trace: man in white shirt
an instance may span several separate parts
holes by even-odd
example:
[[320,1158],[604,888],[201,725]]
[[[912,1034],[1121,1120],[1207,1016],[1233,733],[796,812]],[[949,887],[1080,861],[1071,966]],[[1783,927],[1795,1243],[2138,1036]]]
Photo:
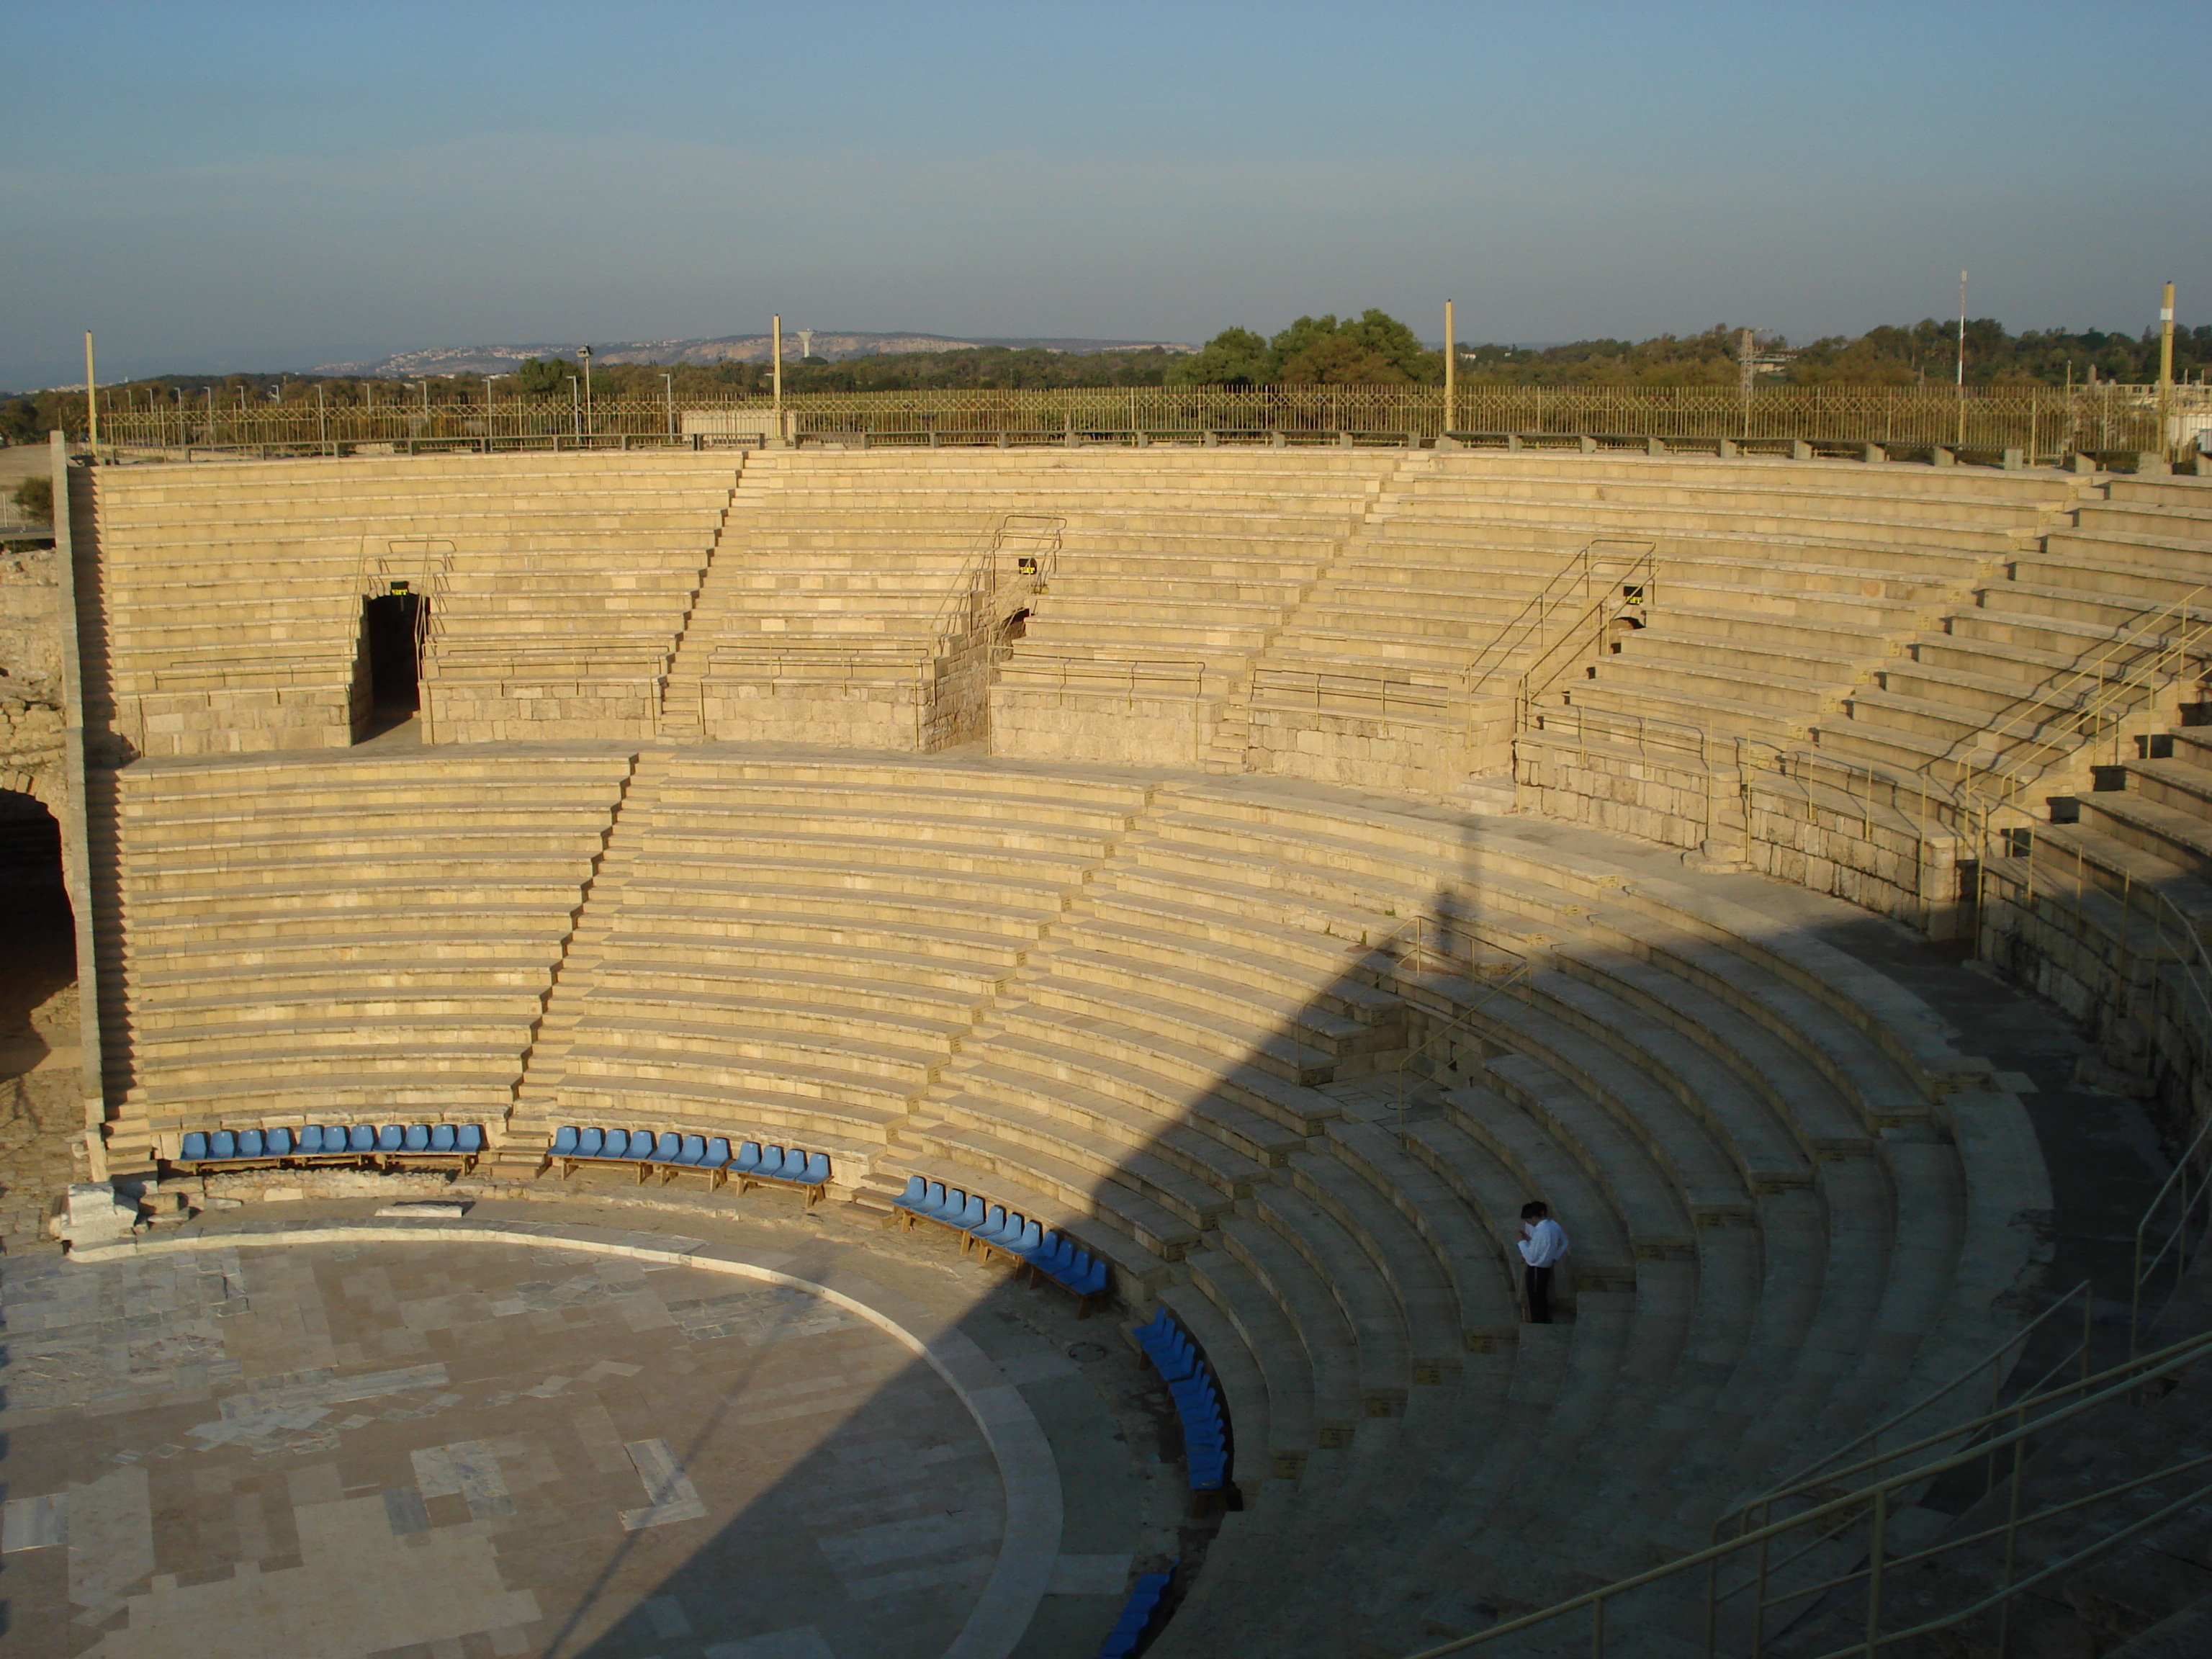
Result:
[[1523,1260],[1528,1320],[1534,1323],[1551,1323],[1550,1291],[1553,1266],[1566,1254],[1570,1244],[1563,1229],[1549,1217],[1547,1205],[1533,1200],[1522,1206],[1518,1249]]

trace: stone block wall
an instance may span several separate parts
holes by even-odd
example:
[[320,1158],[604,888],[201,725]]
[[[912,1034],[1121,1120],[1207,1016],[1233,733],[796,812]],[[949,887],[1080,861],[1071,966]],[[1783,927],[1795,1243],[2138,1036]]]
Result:
[[1909,792],[1855,793],[1849,777],[1806,772],[1802,761],[1728,741],[1709,744],[1657,741],[1595,722],[1586,742],[1571,723],[1524,733],[1516,745],[1515,777],[1518,805],[1548,816],[1677,847],[1840,898],[1898,920],[1938,939],[1955,937],[1967,920],[1960,838],[1938,813]]
[[1042,688],[1003,683],[990,688],[990,751],[995,756],[1194,768],[1211,741],[1221,714],[1218,701],[1198,696],[1153,697]]
[[1436,725],[1338,713],[1260,706],[1251,710],[1245,765],[1250,772],[1301,778],[1346,787],[1428,796],[1446,796],[1468,777],[1486,772],[1504,763],[1503,723],[1494,719]]

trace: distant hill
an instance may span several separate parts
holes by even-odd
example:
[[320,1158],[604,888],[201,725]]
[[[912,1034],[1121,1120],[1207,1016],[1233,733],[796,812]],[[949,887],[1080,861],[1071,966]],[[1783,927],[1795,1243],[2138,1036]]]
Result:
[[[1075,354],[1162,349],[1183,353],[1195,349],[1181,343],[1071,338],[958,338],[917,333],[876,333],[816,330],[806,342],[814,356],[836,362],[874,356],[1000,347]],[[575,357],[577,343],[539,343],[525,344],[473,345],[428,348],[372,361],[320,364],[311,372],[319,375],[400,378],[507,372],[529,358]],[[773,351],[772,336],[759,334],[693,339],[592,343],[593,362],[603,364],[711,365],[721,362],[768,362]],[[795,359],[803,349],[799,330],[785,330],[786,358]]]

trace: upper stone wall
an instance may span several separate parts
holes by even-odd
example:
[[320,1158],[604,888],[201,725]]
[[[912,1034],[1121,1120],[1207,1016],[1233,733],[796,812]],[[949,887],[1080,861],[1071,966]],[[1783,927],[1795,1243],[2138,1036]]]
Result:
[[64,788],[62,765],[62,652],[53,550],[0,553],[0,787],[31,793],[53,805]]

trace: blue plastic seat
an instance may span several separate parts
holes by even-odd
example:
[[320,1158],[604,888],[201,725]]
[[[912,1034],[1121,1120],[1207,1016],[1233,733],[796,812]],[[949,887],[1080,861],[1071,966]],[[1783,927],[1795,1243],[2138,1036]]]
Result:
[[1210,1373],[1201,1363],[1194,1365],[1190,1376],[1172,1382],[1169,1385],[1170,1393],[1179,1402],[1189,1398],[1202,1397],[1213,1386]]
[[581,1129],[578,1136],[575,1149],[576,1156],[582,1158],[596,1158],[601,1154],[605,1133],[599,1127],[587,1127]]
[[987,1216],[986,1200],[980,1196],[971,1194],[961,1212],[953,1218],[957,1225],[972,1231],[981,1226]]
[[830,1179],[831,1167],[830,1157],[827,1153],[812,1152],[805,1155],[805,1168],[800,1178],[805,1184],[814,1186],[824,1184]]
[[908,1177],[905,1190],[892,1201],[896,1206],[911,1209],[917,1207],[927,1197],[927,1183],[920,1175],[911,1175]]
[[1087,1297],[1104,1293],[1109,1286],[1110,1269],[1103,1258],[1089,1258],[1087,1266],[1078,1278],[1071,1281],[1071,1286],[1078,1294]]
[[294,1147],[294,1133],[289,1127],[278,1127],[266,1131],[266,1148],[270,1154],[279,1156],[290,1156]]
[[656,1155],[657,1139],[653,1132],[635,1128],[630,1132],[627,1157],[633,1161],[651,1161]]
[[241,1158],[256,1158],[264,1155],[264,1136],[260,1129],[248,1129],[238,1133],[238,1155]]
[[557,1130],[550,1149],[554,1156],[568,1156],[575,1153],[581,1132],[574,1126],[563,1126]]
[[434,1153],[450,1153],[456,1149],[457,1137],[454,1126],[441,1123],[430,1127],[429,1150]]
[[349,1152],[350,1130],[347,1126],[328,1125],[324,1127],[323,1150],[325,1154],[342,1154]]
[[430,1135],[428,1126],[422,1124],[409,1125],[404,1129],[403,1148],[409,1152],[422,1152],[429,1150]]
[[1042,1224],[1033,1219],[1025,1221],[1019,1236],[1013,1243],[1012,1248],[1018,1255],[1037,1248],[1042,1244],[1043,1234]]
[[1073,1269],[1079,1249],[1064,1233],[1060,1237],[1056,1247],[1049,1257],[1041,1264],[1047,1272],[1055,1278],[1065,1278]]
[[455,1150],[459,1152],[471,1155],[480,1153],[485,1146],[483,1131],[479,1125],[469,1124],[456,1127]]
[[1009,1217],[1004,1206],[994,1205],[988,1206],[987,1215],[982,1222],[970,1230],[979,1240],[988,1243],[995,1242],[998,1235],[1005,1230]]
[[763,1177],[780,1179],[784,1177],[787,1152],[781,1146],[769,1145],[763,1146],[761,1164],[757,1173]]
[[654,1139],[650,1156],[654,1162],[671,1163],[678,1161],[683,1147],[684,1137],[674,1132],[662,1132]]
[[968,1200],[964,1190],[955,1188],[945,1188],[940,1200],[934,1204],[928,1212],[936,1219],[951,1222],[964,1211]]
[[231,1130],[216,1130],[210,1138],[210,1158],[220,1160],[234,1158],[237,1156],[237,1135]]
[[396,1152],[404,1149],[404,1131],[399,1125],[384,1125],[377,1130],[374,1150],[382,1152]]
[[680,1147],[671,1161],[687,1167],[696,1167],[703,1162],[706,1155],[706,1143],[703,1137],[694,1134],[688,1134],[682,1137]]
[[189,1132],[183,1136],[179,1149],[179,1159],[185,1161],[198,1161],[209,1157],[209,1135],[204,1132]]
[[731,1161],[732,1152],[730,1141],[725,1137],[714,1137],[708,1139],[702,1162],[702,1166],[709,1169],[721,1169]]
[[757,1170],[762,1160],[763,1152],[760,1144],[748,1140],[741,1143],[737,1157],[731,1162],[730,1168],[740,1175],[749,1175]]
[[349,1127],[347,1132],[347,1151],[356,1153],[364,1153],[375,1151],[376,1132],[374,1125],[356,1124]]
[[325,1130],[321,1126],[307,1125],[299,1133],[299,1152],[304,1155],[320,1154],[325,1149]]

